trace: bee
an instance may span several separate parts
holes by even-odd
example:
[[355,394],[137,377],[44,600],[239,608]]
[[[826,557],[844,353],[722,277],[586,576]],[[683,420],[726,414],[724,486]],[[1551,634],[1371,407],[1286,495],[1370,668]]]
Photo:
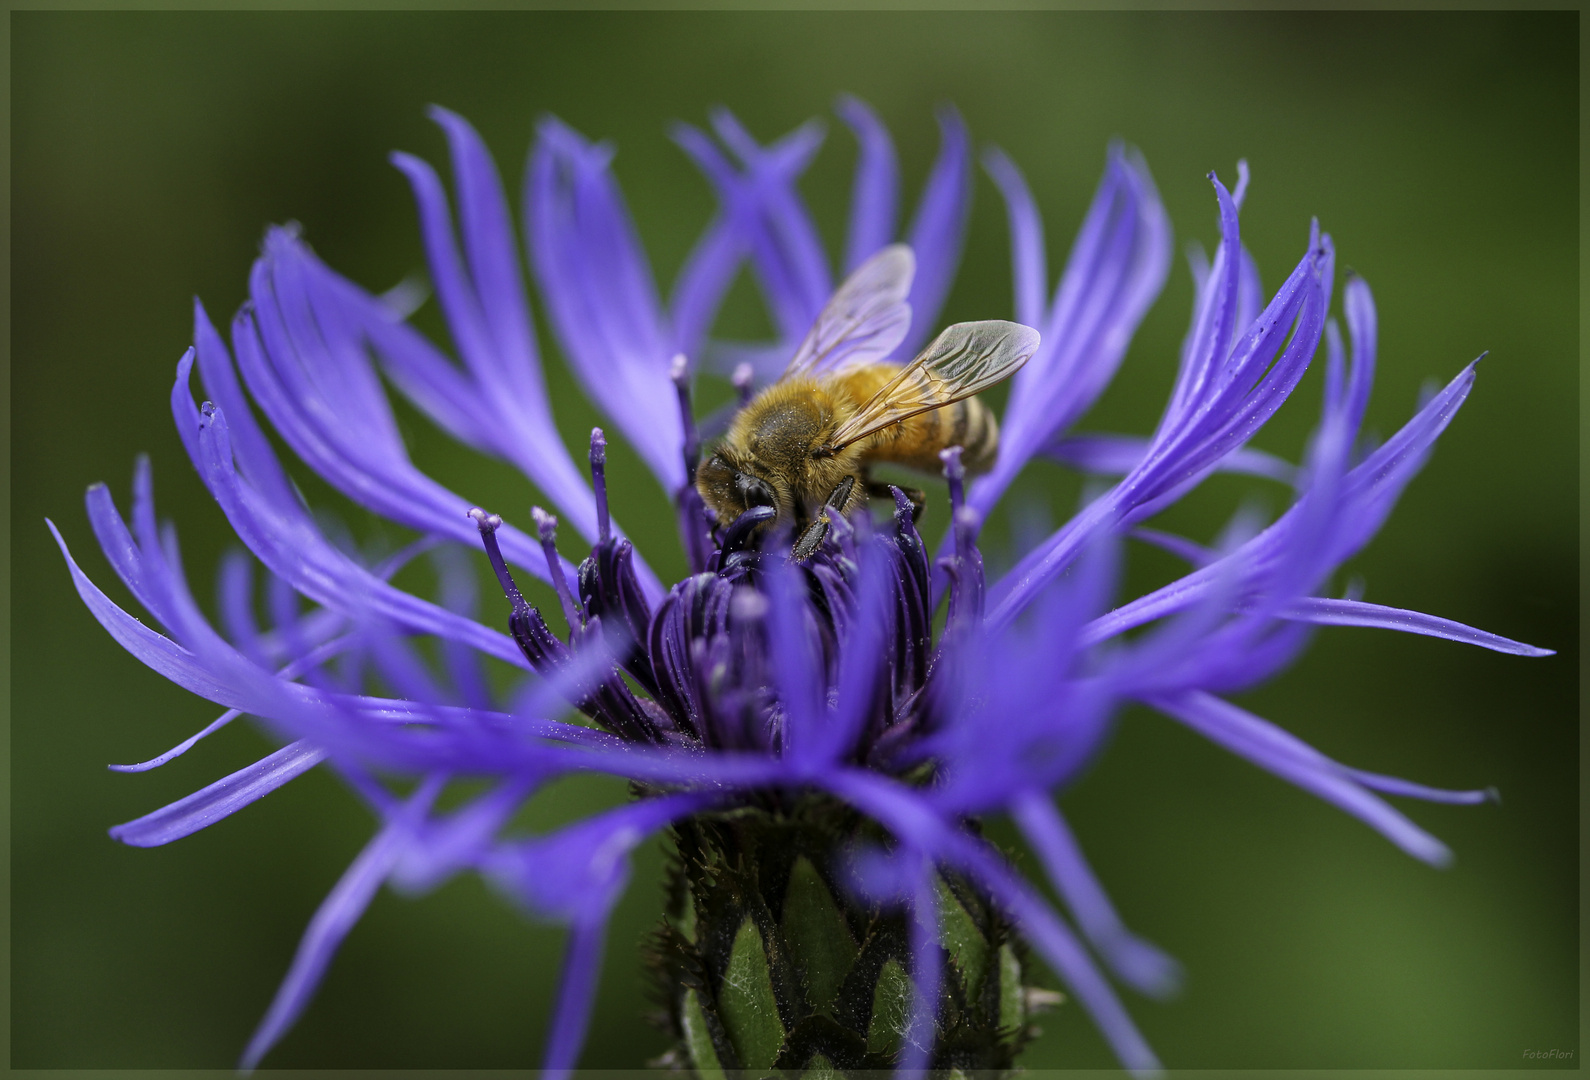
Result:
[[[991,411],[973,396],[1013,375],[1037,350],[1040,335],[1029,327],[1001,320],[951,325],[907,365],[884,360],[907,332],[912,312],[906,300],[916,265],[910,247],[892,244],[858,267],[827,303],[780,378],[749,401],[734,416],[724,440],[697,470],[697,490],[724,527],[749,509],[765,505],[777,511],[764,527],[793,524],[800,535],[792,554],[800,562],[815,554],[828,530],[830,513],[848,514],[874,496],[888,496],[888,488],[871,480],[870,466],[885,461],[929,473],[940,470],[939,450],[959,445],[968,471],[987,471],[998,450],[998,425]],[[925,498],[920,491],[907,491],[919,515]]]

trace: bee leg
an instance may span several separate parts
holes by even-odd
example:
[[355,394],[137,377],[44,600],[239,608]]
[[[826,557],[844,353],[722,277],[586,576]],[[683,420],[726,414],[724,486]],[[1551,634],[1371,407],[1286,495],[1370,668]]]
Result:
[[836,510],[842,513],[848,504],[856,483],[856,476],[846,476],[830,495],[825,505],[825,511]]
[[846,476],[831,494],[815,519],[806,527],[792,550],[792,558],[797,562],[803,562],[810,558],[821,546],[829,529],[830,514],[842,513],[855,487],[855,476]]
[[821,547],[829,528],[829,523],[825,515],[819,515],[806,529],[792,549],[791,557],[796,563],[805,562]]
[[[921,523],[926,507],[926,495],[922,490],[908,487],[902,487],[901,491],[911,503],[913,510],[913,523]],[[892,493],[888,484],[869,482],[866,489],[869,497],[879,498],[892,500]]]

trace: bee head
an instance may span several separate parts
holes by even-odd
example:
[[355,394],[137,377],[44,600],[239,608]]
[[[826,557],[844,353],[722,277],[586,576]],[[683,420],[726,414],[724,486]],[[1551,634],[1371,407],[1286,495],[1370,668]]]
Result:
[[715,511],[721,524],[727,525],[745,511],[758,506],[779,507],[779,499],[773,487],[768,481],[742,470],[719,453],[713,453],[699,468],[697,474],[697,487],[705,502]]

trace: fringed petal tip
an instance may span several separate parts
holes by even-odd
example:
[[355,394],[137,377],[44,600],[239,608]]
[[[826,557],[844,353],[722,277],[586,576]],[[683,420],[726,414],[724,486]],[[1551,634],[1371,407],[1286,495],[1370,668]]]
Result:
[[260,246],[261,257],[268,259],[282,255],[303,242],[304,227],[297,220],[291,220],[278,224],[268,225],[262,238]]

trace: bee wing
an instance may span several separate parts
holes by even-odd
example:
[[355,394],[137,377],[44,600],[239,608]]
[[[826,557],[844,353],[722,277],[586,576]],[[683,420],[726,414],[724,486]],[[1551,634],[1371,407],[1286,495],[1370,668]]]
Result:
[[1021,324],[997,320],[955,324],[949,327],[836,430],[829,445],[836,450],[912,416],[967,398],[1010,377],[1036,352],[1040,339],[1038,331]]
[[889,354],[904,336],[910,324],[910,307],[906,300],[915,272],[914,254],[909,246],[897,243],[881,250],[858,267],[841,285],[822,310],[785,371],[784,377],[820,374],[846,366],[876,362]]

